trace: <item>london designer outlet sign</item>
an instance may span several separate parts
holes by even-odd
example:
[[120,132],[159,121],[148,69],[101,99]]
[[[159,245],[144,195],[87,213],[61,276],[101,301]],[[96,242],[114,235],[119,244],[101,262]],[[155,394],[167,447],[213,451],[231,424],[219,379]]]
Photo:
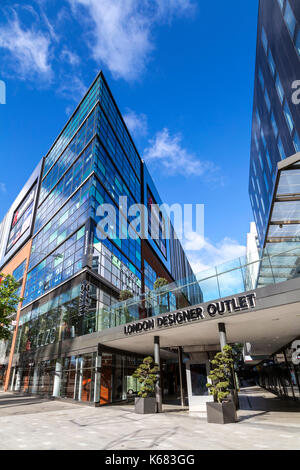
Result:
[[203,307],[190,307],[183,310],[152,318],[148,318],[141,321],[130,324],[124,326],[124,334],[129,335],[145,331],[173,326],[217,317],[225,314],[238,312],[248,310],[255,307],[255,300],[256,296],[255,292],[250,294],[222,301],[211,303]]

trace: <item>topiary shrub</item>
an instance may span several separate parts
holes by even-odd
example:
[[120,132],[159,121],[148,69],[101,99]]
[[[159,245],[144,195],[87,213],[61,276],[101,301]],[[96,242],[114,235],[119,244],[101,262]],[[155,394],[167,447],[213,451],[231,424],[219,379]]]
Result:
[[141,385],[140,391],[138,393],[139,397],[146,398],[150,396],[154,396],[155,390],[155,386],[158,379],[158,374],[159,368],[157,364],[156,364],[151,356],[147,356],[143,361],[138,367],[132,376],[134,378],[138,379],[138,381]]
[[214,398],[214,402],[222,403],[230,394],[230,388],[232,368],[234,363],[233,359],[233,355],[232,346],[226,345],[221,352],[217,353],[214,358],[211,362],[213,368],[208,376],[211,382],[206,385],[209,390],[209,392]]

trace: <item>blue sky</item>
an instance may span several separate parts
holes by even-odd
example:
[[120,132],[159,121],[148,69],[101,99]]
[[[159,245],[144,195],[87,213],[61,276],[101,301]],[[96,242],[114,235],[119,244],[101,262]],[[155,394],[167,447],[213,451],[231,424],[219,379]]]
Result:
[[248,182],[258,0],[217,0],[212,1],[196,0],[43,0],[17,2],[1,0],[0,31],[0,79],[5,81],[7,89],[7,105],[0,105],[1,170],[0,178],[1,220],[41,157],[45,155],[72,111],[101,68],[104,72],[110,87],[131,131],[141,156],[148,162],[151,173],[163,200],[168,203],[199,203],[205,205],[205,241],[194,238],[185,242],[187,248],[193,247],[199,249],[188,254],[196,270],[242,255],[252,215],[248,195]]

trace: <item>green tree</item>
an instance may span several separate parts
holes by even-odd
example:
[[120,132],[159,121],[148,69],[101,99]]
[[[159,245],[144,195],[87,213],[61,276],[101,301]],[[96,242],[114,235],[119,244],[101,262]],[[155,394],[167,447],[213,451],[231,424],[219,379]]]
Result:
[[167,285],[168,285],[168,281],[164,278],[158,277],[154,283],[154,286],[153,286],[155,290],[158,289],[159,289]]
[[145,398],[149,396],[154,395],[155,389],[155,385],[157,381],[158,377],[158,371],[159,369],[157,364],[155,364],[153,359],[150,355],[143,360],[143,362],[136,370],[132,376],[134,378],[138,379],[138,381],[141,385],[140,391],[137,394],[143,398]]
[[233,359],[233,355],[232,346],[226,345],[221,352],[217,353],[211,363],[213,367],[208,377],[211,382],[206,385],[209,390],[209,393],[214,396],[214,401],[220,403],[226,399],[230,393],[231,374],[234,360]]
[[133,293],[129,290],[122,290],[119,295],[119,300],[121,301],[125,301],[131,298],[133,298]]
[[0,340],[5,339],[9,339],[11,332],[11,328],[10,330],[12,320],[11,315],[17,311],[18,304],[22,299],[16,293],[19,287],[19,283],[10,275],[0,274]]

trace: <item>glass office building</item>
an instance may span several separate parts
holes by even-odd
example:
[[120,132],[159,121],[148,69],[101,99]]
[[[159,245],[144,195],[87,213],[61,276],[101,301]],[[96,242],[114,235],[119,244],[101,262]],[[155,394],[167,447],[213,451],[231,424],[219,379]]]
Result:
[[[272,238],[272,243],[276,242],[273,237],[268,237],[269,222],[276,190],[276,179],[278,162],[287,158],[300,151],[300,105],[297,98],[297,86],[299,90],[300,70],[300,4],[298,0],[260,0],[257,39],[257,48],[252,130],[249,188],[250,198],[258,233],[261,249],[269,245],[269,238]],[[287,217],[282,218],[283,226]],[[282,247],[282,252],[286,248]]]
[[[138,203],[146,203],[150,212],[152,203],[161,203],[159,195],[144,163],[138,153],[102,73],[100,73],[43,160],[39,186],[32,189],[37,198],[27,275],[10,374],[10,388],[16,390],[52,394],[54,387],[56,396],[64,396],[87,401],[96,401],[98,377],[97,333],[111,326],[109,308],[119,300],[120,290],[130,290],[135,296],[152,288],[157,277],[163,277],[171,282],[194,275],[179,241],[171,227],[171,240],[164,240],[163,235],[164,218],[160,214],[158,224],[160,238],[144,240],[136,232],[134,237],[123,237],[131,220],[119,205],[119,197],[126,196],[128,207]],[[116,210],[116,224],[108,220],[104,238],[98,223],[102,219],[99,210],[105,204],[111,204]],[[184,293],[187,303],[201,302],[201,290]],[[24,225],[17,220],[7,242],[8,247],[13,244],[20,224],[24,229]],[[62,378],[58,391],[55,383],[55,375],[59,369]],[[23,212],[27,214],[33,196],[30,192]],[[143,312],[137,312],[137,319],[143,316]],[[133,360],[128,357],[126,364],[131,364]]]

